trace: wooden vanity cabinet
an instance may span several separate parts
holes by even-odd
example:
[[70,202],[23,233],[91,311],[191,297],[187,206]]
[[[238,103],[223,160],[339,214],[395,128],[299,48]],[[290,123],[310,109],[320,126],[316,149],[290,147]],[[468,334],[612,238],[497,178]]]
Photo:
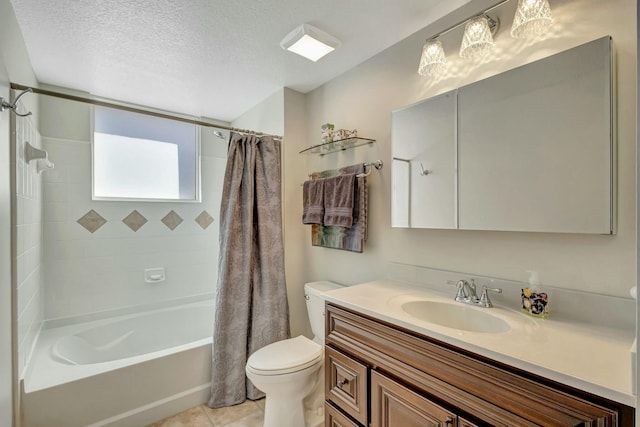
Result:
[[502,426],[632,426],[634,421],[633,409],[542,378],[531,375],[468,352],[329,303],[326,315],[325,390],[327,413],[325,427],[351,426],[380,427],[423,427],[427,426],[458,427]]

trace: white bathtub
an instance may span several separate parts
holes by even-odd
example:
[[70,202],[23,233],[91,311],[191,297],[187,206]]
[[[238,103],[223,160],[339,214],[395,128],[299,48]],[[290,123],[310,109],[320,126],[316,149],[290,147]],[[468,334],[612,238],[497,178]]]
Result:
[[140,426],[207,401],[210,386],[211,342],[214,313],[213,300],[202,302],[65,326],[45,329],[41,332],[23,382],[22,406],[25,427],[122,426]]

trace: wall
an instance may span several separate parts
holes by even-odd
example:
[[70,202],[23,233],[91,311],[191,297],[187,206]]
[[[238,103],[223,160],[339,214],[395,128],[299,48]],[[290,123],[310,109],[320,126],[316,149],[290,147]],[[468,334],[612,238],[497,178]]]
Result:
[[[353,163],[383,159],[386,167],[370,176],[369,237],[364,254],[355,254],[310,246],[310,237],[300,244],[310,250],[305,280],[329,279],[347,283],[357,283],[387,275],[386,263],[390,261],[519,280],[527,279],[526,270],[539,270],[543,283],[553,286],[625,297],[636,279],[635,164],[636,13],[634,1],[559,0],[551,2],[555,20],[551,33],[539,42],[514,40],[508,34],[517,1],[508,2],[501,14],[502,28],[495,38],[496,52],[487,58],[470,62],[463,61],[456,53],[462,30],[455,30],[442,38],[449,63],[446,75],[438,79],[421,77],[417,73],[420,51],[425,39],[452,24],[479,12],[493,1],[477,1],[409,37],[307,95],[308,139],[297,141],[299,148],[319,141],[321,123],[332,122],[337,128],[358,129],[359,135],[377,139],[376,144],[324,156],[308,156],[309,171],[333,168]],[[607,35],[612,35],[617,54],[618,194],[618,233],[614,236],[443,230],[394,229],[390,228],[391,154],[391,111],[460,86]]]
[[[11,259],[11,194],[10,175],[11,171],[10,162],[10,130],[8,114],[0,114],[0,170],[2,174],[0,178],[0,427],[11,427],[13,420],[13,406],[12,355],[13,351],[12,338],[12,320]],[[9,78],[2,57],[0,57],[0,97],[7,99],[10,94],[8,83]],[[3,9],[2,16],[6,16]]]
[[[49,157],[56,165],[55,170],[44,173],[44,230],[46,291],[45,296],[45,319],[55,319],[140,306],[147,306],[189,298],[209,297],[213,295],[217,276],[218,250],[218,217],[225,158],[220,156],[224,143],[205,127],[201,132],[201,174],[202,203],[127,202],[91,201],[91,184],[90,105],[43,96],[41,100],[42,119],[40,123],[44,146],[49,152]],[[105,224],[92,233],[76,221],[93,209],[106,220]],[[144,269],[164,267],[166,271],[166,281],[156,284],[144,283]],[[136,209],[148,221],[136,231],[127,226],[122,220]],[[160,220],[173,210],[183,220],[173,231]],[[205,228],[194,221],[204,210],[215,220]]]
[[47,172],[38,173],[36,167],[36,161],[26,162],[25,155],[25,147],[27,142],[38,149],[42,147],[41,137],[31,116],[23,118],[15,118],[16,162],[16,269],[18,336],[18,371],[21,379],[24,375],[24,369],[42,324],[44,293],[42,276],[43,264],[42,223],[42,174]]
[[[20,426],[19,412],[18,375],[18,360],[22,360],[24,353],[18,354],[19,330],[24,330],[24,326],[18,324],[18,317],[17,258],[12,255],[11,238],[13,233],[13,241],[17,242],[20,238],[17,229],[11,229],[15,225],[17,206],[12,212],[12,205],[16,205],[15,180],[10,177],[16,162],[10,161],[13,153],[10,125],[11,113],[4,112],[0,114],[0,169],[3,175],[0,179],[0,427],[6,427],[13,425]],[[29,85],[37,84],[20,30],[9,0],[0,0],[0,96],[6,99],[10,98],[9,82],[17,82]],[[24,101],[26,107],[37,116],[38,110],[37,99],[28,95]],[[14,256],[17,248],[13,247]]]

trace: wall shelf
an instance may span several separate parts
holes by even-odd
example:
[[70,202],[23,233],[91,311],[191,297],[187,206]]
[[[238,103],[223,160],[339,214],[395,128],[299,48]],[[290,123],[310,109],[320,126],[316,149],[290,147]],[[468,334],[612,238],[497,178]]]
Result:
[[301,151],[300,154],[318,154],[321,156],[338,151],[342,151],[360,146],[374,143],[377,140],[358,137],[351,137],[353,138],[348,138],[315,145]]

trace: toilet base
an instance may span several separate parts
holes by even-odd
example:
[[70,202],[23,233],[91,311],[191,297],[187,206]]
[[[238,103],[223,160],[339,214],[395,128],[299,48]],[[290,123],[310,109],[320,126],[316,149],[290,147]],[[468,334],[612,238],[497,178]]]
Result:
[[271,397],[267,396],[265,406],[264,427],[296,427],[305,426],[304,410],[302,398],[298,399]]

